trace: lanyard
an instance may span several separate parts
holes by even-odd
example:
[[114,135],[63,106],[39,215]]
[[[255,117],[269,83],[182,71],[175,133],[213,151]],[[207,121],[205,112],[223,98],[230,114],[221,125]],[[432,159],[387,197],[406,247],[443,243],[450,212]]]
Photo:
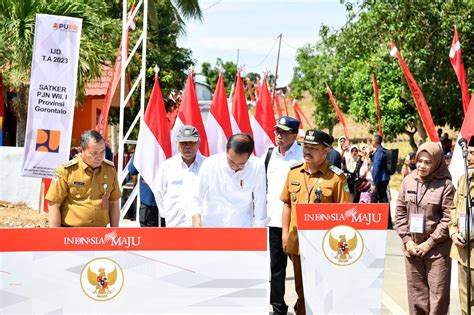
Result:
[[[308,192],[307,199],[307,203],[309,203],[311,193],[315,186],[318,180],[318,178],[316,177],[311,188],[309,188],[307,183],[306,176],[304,176],[304,180],[306,188]],[[311,177],[311,174],[310,175]]]
[[418,194],[419,186],[419,182],[417,182],[417,186],[415,199],[416,209],[416,213],[418,213],[419,207],[425,195],[429,189],[430,185],[431,185],[431,181],[429,181],[427,186],[426,189],[421,196],[420,200],[418,200]]

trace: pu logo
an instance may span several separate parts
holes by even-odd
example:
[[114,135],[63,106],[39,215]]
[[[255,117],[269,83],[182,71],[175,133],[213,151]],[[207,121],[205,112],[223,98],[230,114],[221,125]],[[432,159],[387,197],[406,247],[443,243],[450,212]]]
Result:
[[54,130],[39,129],[37,130],[36,143],[36,151],[58,153],[59,151],[60,135],[60,131]]
[[78,26],[75,24],[56,23],[55,23],[53,23],[53,29],[58,30],[72,31],[76,32],[78,30]]

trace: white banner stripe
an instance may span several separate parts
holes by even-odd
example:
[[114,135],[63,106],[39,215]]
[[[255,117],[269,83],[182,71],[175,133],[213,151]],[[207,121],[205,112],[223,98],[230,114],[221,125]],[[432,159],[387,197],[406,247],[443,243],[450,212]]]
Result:
[[145,122],[141,127],[136,148],[134,160],[134,165],[153,192],[155,194],[157,187],[156,183],[159,166],[162,162],[166,160],[166,156],[160,144],[157,142],[155,137],[147,124]]
[[274,146],[271,140],[266,133],[262,127],[254,117],[252,117],[251,121],[251,125],[255,143],[255,155],[258,157],[262,157],[266,152],[269,147],[273,147]]
[[223,129],[215,118],[212,113],[209,113],[206,124],[205,128],[208,139],[208,143],[210,154],[211,155],[222,152],[226,152],[227,138],[225,134]]

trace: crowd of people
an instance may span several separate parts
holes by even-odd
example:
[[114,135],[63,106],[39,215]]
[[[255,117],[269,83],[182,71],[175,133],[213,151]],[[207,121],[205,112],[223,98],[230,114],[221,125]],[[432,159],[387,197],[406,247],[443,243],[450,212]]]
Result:
[[[179,153],[164,162],[157,170],[158,187],[149,187],[146,182],[140,180],[140,225],[144,227],[269,227],[271,286],[270,303],[275,314],[287,314],[288,306],[285,302],[285,283],[288,258],[292,261],[295,275],[295,287],[298,298],[295,306],[296,314],[305,314],[304,294],[296,219],[296,203],[388,203],[390,174],[387,168],[387,156],[380,134],[373,135],[371,144],[360,147],[353,145],[344,137],[339,138],[334,149],[334,138],[323,131],[312,129],[306,131],[303,139],[298,139],[299,121],[291,117],[283,116],[276,120],[274,130],[276,146],[261,157],[254,156],[254,141],[250,134],[235,134],[229,138],[225,152],[206,157],[199,154],[200,136],[195,126],[184,126],[179,130],[176,141]],[[459,261],[462,310],[466,311],[466,286],[461,284],[466,277],[466,244],[464,227],[466,186],[459,181],[457,189],[453,186],[447,166],[451,157],[451,140],[445,135],[441,143],[426,142],[405,158],[401,171],[404,178],[398,195],[394,224],[389,214],[388,230],[395,226],[404,246],[410,314],[447,314],[449,305],[451,257]],[[101,226],[118,226],[120,191],[116,173],[112,163],[104,158],[106,143],[97,131],[86,131],[81,135],[79,152],[71,160],[57,169],[46,197],[49,202],[50,227]],[[474,135],[469,143],[469,167],[474,170]],[[132,158],[129,168],[130,174],[137,174]]]

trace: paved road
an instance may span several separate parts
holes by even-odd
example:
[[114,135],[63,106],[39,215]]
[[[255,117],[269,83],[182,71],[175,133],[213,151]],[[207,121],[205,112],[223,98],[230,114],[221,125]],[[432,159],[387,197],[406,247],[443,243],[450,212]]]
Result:
[[[387,236],[387,243],[385,261],[384,286],[382,301],[382,313],[387,315],[391,314],[398,315],[408,314],[408,308],[405,271],[403,254],[401,250],[402,242],[394,230],[389,230]],[[286,293],[285,297],[287,304],[293,306],[296,300],[296,295],[294,285],[293,268],[290,260],[287,269]],[[459,304],[459,300],[457,286],[457,277],[453,276],[451,286],[452,288],[451,293],[450,314],[461,314]],[[392,196],[391,209],[395,209],[395,201],[399,193],[392,190]],[[294,314],[292,308],[289,314]]]

